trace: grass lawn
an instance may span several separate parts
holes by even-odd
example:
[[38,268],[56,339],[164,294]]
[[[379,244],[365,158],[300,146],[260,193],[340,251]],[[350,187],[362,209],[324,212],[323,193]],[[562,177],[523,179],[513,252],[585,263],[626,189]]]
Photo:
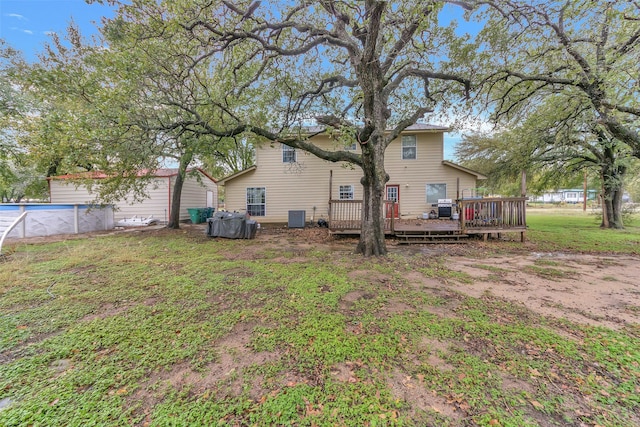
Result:
[[[0,263],[0,426],[260,426],[283,425],[310,426],[632,426],[640,424],[640,330],[637,324],[608,329],[545,316],[488,294],[475,298],[448,288],[445,283],[456,281],[470,287],[475,278],[448,269],[446,256],[399,252],[382,259],[367,259],[351,254],[349,245],[305,245],[284,240],[271,244],[260,241],[211,240],[195,233],[161,230],[14,247]],[[547,250],[596,250],[638,253],[638,228],[607,234],[598,229],[592,217],[561,224],[557,219],[530,214],[530,246]],[[455,249],[468,257],[488,257],[486,245],[481,250],[456,244]],[[500,242],[488,247],[503,252],[514,246]]]
[[541,250],[627,253],[640,254],[640,215],[634,215],[626,222],[624,230],[606,230],[600,229],[601,217],[588,212],[584,213],[581,209],[572,209],[556,210],[549,212],[542,209],[527,209],[527,222],[529,229],[526,236],[537,245]]

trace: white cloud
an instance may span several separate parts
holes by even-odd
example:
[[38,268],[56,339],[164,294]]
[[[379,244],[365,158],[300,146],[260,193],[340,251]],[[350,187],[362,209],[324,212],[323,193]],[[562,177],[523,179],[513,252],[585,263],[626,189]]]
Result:
[[9,14],[5,14],[5,16],[18,19],[19,20],[27,20],[24,16],[19,14],[13,13],[7,13]]
[[27,34],[32,35],[35,33],[31,30],[17,27],[10,27],[10,30],[15,31],[21,32]]

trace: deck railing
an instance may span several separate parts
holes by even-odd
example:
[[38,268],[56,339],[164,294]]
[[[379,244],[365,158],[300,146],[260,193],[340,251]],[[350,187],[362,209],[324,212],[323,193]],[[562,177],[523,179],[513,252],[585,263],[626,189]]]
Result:
[[495,230],[495,232],[513,230],[522,230],[526,229],[526,197],[514,197],[512,198],[490,198],[458,200],[458,207],[462,232],[470,233],[477,232],[485,232],[488,230]]
[[[362,212],[363,200],[329,200],[329,228],[334,231],[343,232],[360,232],[362,223]],[[394,217],[386,218],[385,216],[384,223],[385,231],[389,232],[393,230]],[[384,212],[397,212],[395,206],[395,202],[389,201],[384,201],[385,207]]]
[[[495,198],[463,199],[457,201],[457,209],[459,213],[459,221],[461,234],[484,234],[486,239],[487,234],[513,231],[520,232],[523,240],[526,229],[526,197],[514,197],[512,198]],[[332,231],[340,233],[359,233],[361,229],[362,207],[364,203],[360,200],[329,200],[329,227]],[[392,214],[397,212],[397,203],[390,201],[384,201],[385,225],[385,233],[394,233],[394,219]]]

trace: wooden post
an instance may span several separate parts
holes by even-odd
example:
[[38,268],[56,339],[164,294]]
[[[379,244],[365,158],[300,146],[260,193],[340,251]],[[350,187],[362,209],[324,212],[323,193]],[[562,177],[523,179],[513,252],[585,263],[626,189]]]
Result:
[[583,191],[583,211],[586,211],[587,205],[587,171],[585,168],[584,172]]
[[331,222],[332,216],[331,207],[332,209],[332,203],[331,205],[332,197],[332,180],[333,172],[334,171],[330,170],[329,185],[329,205],[328,210],[329,222]]
[[396,210],[395,201],[391,201],[391,231],[393,234],[394,230],[394,222],[395,214]]

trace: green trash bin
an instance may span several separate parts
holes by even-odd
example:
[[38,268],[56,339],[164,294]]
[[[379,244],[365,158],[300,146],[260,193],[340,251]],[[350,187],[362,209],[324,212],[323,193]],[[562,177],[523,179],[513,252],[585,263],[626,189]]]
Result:
[[194,224],[198,224],[202,222],[202,209],[200,208],[187,208],[191,221]]
[[202,222],[206,222],[209,217],[210,219],[213,215],[214,208],[209,208],[202,208],[201,218]]

